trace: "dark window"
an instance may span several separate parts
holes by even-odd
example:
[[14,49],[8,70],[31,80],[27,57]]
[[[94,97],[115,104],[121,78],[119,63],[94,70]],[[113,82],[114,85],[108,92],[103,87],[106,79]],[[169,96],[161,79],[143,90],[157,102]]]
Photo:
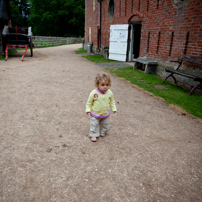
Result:
[[148,35],[147,48],[147,54],[149,52],[149,48],[150,38],[150,33],[149,31]]
[[157,10],[159,7],[159,0],[157,0]]
[[114,12],[114,0],[110,0],[109,2],[109,6],[108,10],[110,22],[111,21],[113,20]]
[[174,32],[172,32],[171,39],[170,47],[169,56],[171,56],[172,48],[173,44]]
[[127,4],[127,0],[125,0],[125,17],[126,15],[126,10]]
[[119,16],[121,16],[121,0],[120,1],[120,5],[119,10],[120,8],[119,12]]
[[140,0],[139,0],[138,11],[140,11]]
[[186,37],[185,47],[184,51],[184,55],[186,55],[187,49],[189,38],[189,32],[188,30]]
[[160,33],[159,31],[158,35],[158,39],[157,50],[157,55],[159,51],[160,38],[161,31]]

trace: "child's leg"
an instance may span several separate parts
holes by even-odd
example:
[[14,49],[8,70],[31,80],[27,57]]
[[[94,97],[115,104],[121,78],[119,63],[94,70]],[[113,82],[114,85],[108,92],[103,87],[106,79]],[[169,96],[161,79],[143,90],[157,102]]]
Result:
[[90,129],[89,136],[92,137],[99,137],[100,136],[99,129],[99,125],[100,119],[99,118],[91,117],[90,120]]
[[110,118],[108,117],[106,118],[104,118],[100,120],[100,134],[104,134],[108,132],[109,128],[109,122]]

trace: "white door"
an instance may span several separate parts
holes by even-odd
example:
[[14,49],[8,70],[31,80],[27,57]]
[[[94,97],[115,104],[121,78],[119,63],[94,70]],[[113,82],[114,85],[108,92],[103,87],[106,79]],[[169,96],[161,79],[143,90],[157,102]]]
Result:
[[131,23],[130,27],[131,25],[130,29],[131,27],[130,31],[130,35],[129,48],[128,61],[133,61],[134,54],[133,53],[133,47],[134,39],[134,35],[133,31],[134,33],[133,26]]
[[110,27],[110,31],[109,48],[109,59],[114,60],[122,61],[126,61],[127,48],[128,32],[128,24],[119,24],[115,25],[111,25]]

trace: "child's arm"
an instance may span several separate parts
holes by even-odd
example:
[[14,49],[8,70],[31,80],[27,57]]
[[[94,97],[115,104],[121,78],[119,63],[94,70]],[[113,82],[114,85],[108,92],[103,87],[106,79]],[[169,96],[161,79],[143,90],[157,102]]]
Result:
[[116,107],[114,97],[112,92],[112,95],[110,99],[110,105],[113,112],[116,113],[117,109]]
[[85,110],[87,115],[91,112],[91,108],[93,103],[93,99],[92,92],[89,96],[89,97],[86,104],[86,110]]

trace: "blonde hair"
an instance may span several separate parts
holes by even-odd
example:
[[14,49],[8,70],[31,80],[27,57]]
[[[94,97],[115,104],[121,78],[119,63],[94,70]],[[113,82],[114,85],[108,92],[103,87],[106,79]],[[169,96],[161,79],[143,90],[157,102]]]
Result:
[[108,82],[109,86],[111,86],[111,79],[109,75],[103,74],[102,75],[98,74],[97,75],[95,78],[95,85],[97,88],[101,80],[109,81]]

